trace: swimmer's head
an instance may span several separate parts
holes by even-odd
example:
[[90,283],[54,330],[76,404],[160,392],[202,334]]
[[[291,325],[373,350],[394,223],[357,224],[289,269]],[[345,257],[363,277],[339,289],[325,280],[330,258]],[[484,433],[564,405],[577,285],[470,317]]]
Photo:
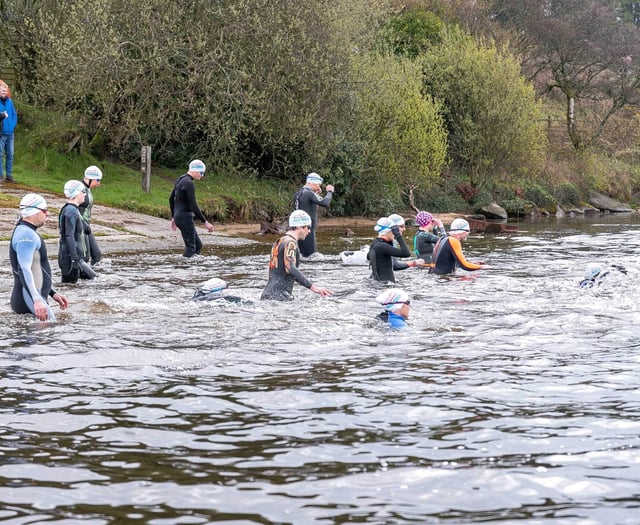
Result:
[[64,192],[65,196],[69,199],[73,199],[74,198],[85,191],[86,186],[81,182],[77,180],[70,180],[65,183],[64,188]]
[[377,222],[373,229],[380,234],[388,233],[394,225],[393,221],[388,217],[381,217]]
[[405,219],[401,216],[398,214],[390,214],[388,218],[392,221],[395,226],[405,226]]
[[204,162],[198,159],[195,159],[190,162],[188,167],[188,171],[191,172],[198,172],[204,175],[206,168]]
[[422,227],[426,226],[432,222],[433,218],[433,216],[428,212],[424,211],[420,211],[416,216],[415,220],[418,225],[418,226]]
[[453,232],[462,231],[466,232],[470,232],[470,227],[469,223],[465,219],[459,218],[454,220],[453,220],[450,227],[450,231]]
[[600,264],[592,263],[588,265],[584,275],[583,279],[588,280],[592,280],[594,279],[602,272],[603,268]]
[[19,204],[19,211],[22,218],[32,216],[40,212],[47,212],[47,204],[45,199],[41,195],[33,193],[29,193],[22,198]]
[[393,312],[399,310],[405,305],[410,305],[410,300],[408,294],[404,290],[393,288],[384,291],[376,297],[376,301],[384,307],[388,311]]
[[314,172],[307,174],[306,181],[307,183],[318,184],[322,184],[323,180],[323,178],[318,174]]
[[95,180],[99,181],[102,179],[103,175],[101,170],[96,166],[90,166],[85,169],[84,174],[84,178],[88,179],[89,180]]
[[288,222],[290,228],[309,226],[310,227],[312,223],[311,218],[308,213],[303,210],[295,210],[290,214]]

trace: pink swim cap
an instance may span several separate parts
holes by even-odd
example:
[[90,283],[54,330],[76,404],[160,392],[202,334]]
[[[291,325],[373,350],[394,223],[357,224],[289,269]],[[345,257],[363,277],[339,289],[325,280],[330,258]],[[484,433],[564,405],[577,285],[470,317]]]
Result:
[[428,212],[424,211],[420,211],[416,216],[415,220],[418,225],[421,226],[425,226],[429,224],[433,220],[433,216]]

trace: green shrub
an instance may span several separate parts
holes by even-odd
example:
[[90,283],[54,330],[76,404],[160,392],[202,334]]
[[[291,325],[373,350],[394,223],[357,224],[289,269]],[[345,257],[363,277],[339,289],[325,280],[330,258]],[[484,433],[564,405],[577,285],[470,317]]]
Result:
[[533,183],[534,184],[527,184],[524,189],[524,196],[525,200],[530,201],[542,208],[551,209],[558,205],[556,199],[544,188],[541,185]]

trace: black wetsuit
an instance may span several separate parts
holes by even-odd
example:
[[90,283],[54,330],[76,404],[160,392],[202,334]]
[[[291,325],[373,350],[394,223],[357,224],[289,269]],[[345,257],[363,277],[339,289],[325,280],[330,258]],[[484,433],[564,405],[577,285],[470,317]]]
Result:
[[400,232],[395,234],[395,238],[400,247],[398,248],[394,247],[392,241],[387,241],[379,237],[374,240],[366,257],[369,259],[372,271],[372,278],[378,281],[387,282],[395,282],[394,269],[394,257],[406,257],[410,256],[410,251]]
[[312,223],[309,234],[304,240],[298,241],[301,253],[305,258],[317,251],[316,235],[317,221],[317,206],[328,207],[332,201],[333,192],[329,191],[323,199],[307,186],[304,186],[294,194],[294,210],[301,209],[310,215]]
[[85,190],[86,197],[83,203],[79,205],[79,211],[86,225],[85,231],[86,241],[86,252],[83,256],[84,261],[91,262],[92,265],[98,263],[102,258],[102,254],[94,234],[91,230],[90,226],[93,202],[94,202],[93,196],[89,185],[83,180],[86,189]]
[[439,233],[438,227],[434,227],[434,233],[422,230],[419,230],[414,237],[414,251],[417,257],[423,259],[427,263],[432,262],[432,258],[434,247],[441,236],[445,235],[445,233]]
[[62,276],[62,282],[75,283],[79,277],[86,278],[91,277],[80,270],[80,261],[86,252],[84,230],[85,232],[85,224],[76,205],[71,203],[66,203],[60,211],[59,218],[60,241],[58,255],[58,262]]
[[[13,232],[10,244],[10,261],[14,278],[14,284],[11,297],[11,307],[14,312],[20,314],[31,313],[35,315],[34,303],[41,299],[46,305],[48,296],[54,297],[55,292],[52,287],[51,270],[48,259],[46,246],[37,232],[35,226],[21,219]],[[49,306],[49,320],[56,319]]]
[[433,265],[429,272],[439,275],[453,274],[458,266],[465,270],[472,271],[481,269],[482,265],[468,261],[465,257],[463,253],[460,240],[454,237],[449,235],[440,238],[434,249],[433,258]]
[[312,284],[300,271],[298,267],[300,260],[300,253],[296,239],[290,235],[286,234],[275,242],[272,247],[269,268],[269,278],[260,299],[281,300],[293,300],[292,292],[294,284],[296,281],[306,288],[311,288]]
[[183,253],[183,257],[191,257],[196,254],[199,254],[202,248],[202,243],[197,233],[195,226],[194,217],[205,223],[208,221],[198,206],[195,195],[195,185],[192,177],[187,173],[178,178],[171,193],[169,200],[171,215],[174,220],[177,227],[180,231],[185,245],[185,249]]

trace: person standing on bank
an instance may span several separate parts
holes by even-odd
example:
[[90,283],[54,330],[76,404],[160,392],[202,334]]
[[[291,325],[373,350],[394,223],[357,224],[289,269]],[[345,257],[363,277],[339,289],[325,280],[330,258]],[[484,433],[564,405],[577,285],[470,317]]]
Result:
[[94,199],[91,190],[100,185],[103,174],[99,168],[95,166],[90,166],[85,169],[83,181],[82,181],[85,186],[85,200],[79,207],[80,213],[86,225],[85,232],[88,250],[83,259],[93,265],[97,264],[102,258],[102,254],[95,237],[90,227],[91,218]]
[[295,282],[324,297],[334,295],[330,290],[316,286],[307,279],[298,268],[300,262],[299,241],[304,239],[309,234],[311,226],[311,218],[304,210],[296,210],[290,214],[288,223],[289,227],[287,233],[273,244],[269,264],[269,278],[261,296],[261,300],[278,300],[282,301],[293,300],[292,290]]
[[197,159],[190,162],[187,173],[179,177],[175,183],[169,199],[171,214],[171,227],[172,231],[180,230],[185,246],[183,257],[189,258],[201,252],[202,244],[195,227],[194,217],[203,222],[209,233],[215,229],[208,221],[200,209],[196,201],[194,180],[201,180],[204,176],[206,169],[205,164]]
[[317,251],[316,235],[318,206],[329,207],[334,193],[334,186],[330,184],[326,185],[327,194],[323,199],[320,195],[322,190],[321,186],[323,181],[322,177],[316,173],[310,173],[306,178],[306,184],[294,194],[294,210],[304,210],[311,218],[311,226],[309,234],[299,242],[300,251],[303,257],[308,257]]
[[[11,98],[9,89],[7,84],[0,80],[0,118],[1,124],[0,147],[0,182],[5,176],[7,182],[14,182],[12,173],[14,153],[14,133],[18,120],[18,116]],[[2,165],[6,158],[4,170]]]
[[466,240],[470,232],[470,224],[464,219],[458,218],[451,223],[449,235],[440,238],[434,248],[432,258],[433,267],[429,271],[438,275],[453,274],[458,266],[467,271],[492,268],[483,261],[473,262],[468,261],[463,254],[461,245],[462,241]]
[[66,297],[55,291],[52,287],[51,270],[48,259],[46,246],[41,236],[37,233],[37,229],[45,224],[48,213],[47,204],[44,198],[38,194],[30,193],[22,198],[19,206],[20,216],[12,235],[10,245],[10,261],[14,278],[14,285],[11,297],[11,307],[14,312],[20,314],[32,314],[40,321],[55,321],[55,316],[46,298],[51,297],[63,310],[67,308],[68,304]]
[[63,283],[76,283],[79,278],[88,279],[93,279],[96,275],[84,261],[83,256],[87,251],[85,232],[85,224],[80,214],[79,207],[85,200],[85,185],[79,180],[70,180],[65,183],[64,192],[68,202],[60,209],[59,218],[60,241],[58,255],[58,263],[61,271]]

